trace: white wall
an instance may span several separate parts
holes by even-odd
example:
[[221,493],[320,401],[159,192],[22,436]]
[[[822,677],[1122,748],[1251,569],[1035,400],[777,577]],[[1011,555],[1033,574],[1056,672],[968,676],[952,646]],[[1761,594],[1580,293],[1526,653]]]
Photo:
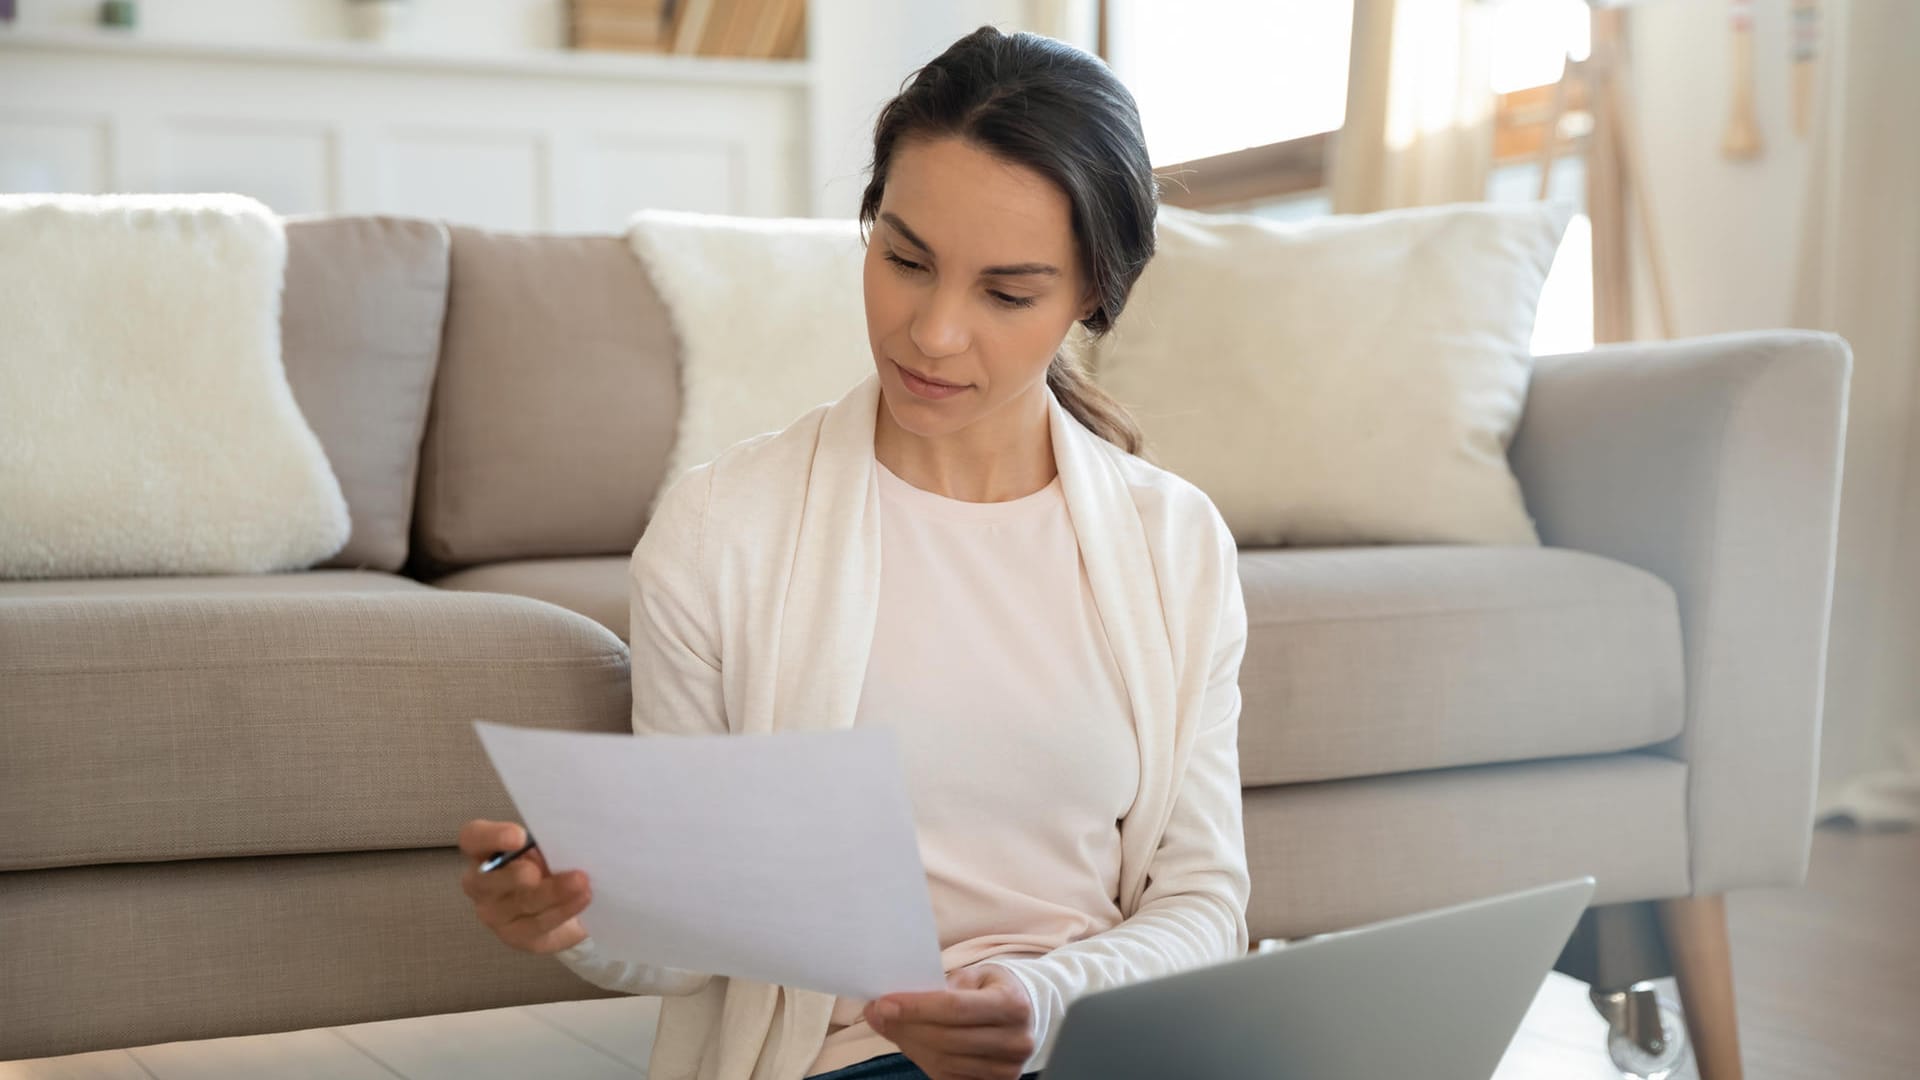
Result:
[[[1731,38],[1727,3],[1690,0],[1653,0],[1630,10],[1633,80],[1659,243],[1665,259],[1676,336],[1789,325],[1808,146],[1791,128],[1788,0],[1754,0],[1754,75],[1757,111],[1765,149],[1760,159],[1740,163],[1721,156],[1720,145],[1730,107]],[[1636,262],[1635,318],[1640,338],[1659,337],[1645,262]]]
[[392,49],[312,40],[234,42],[149,34],[128,38],[83,29],[41,28],[0,32],[0,192],[237,192],[258,198],[278,213],[384,213],[433,218],[500,229],[605,233],[621,231],[632,212],[642,207],[763,216],[803,215],[811,205],[804,141],[808,92],[804,67],[720,61],[702,64],[652,57],[573,56],[554,51]]
[[[808,48],[813,74],[804,128],[792,136],[808,156],[809,211],[817,216],[851,216],[858,207],[876,113],[909,74],[961,36],[983,24],[1048,33],[1092,49],[1096,5],[1090,0],[809,0]],[[342,40],[348,37],[347,0],[142,0],[137,34],[170,40],[265,44]],[[564,45],[565,0],[414,0],[407,46],[452,52],[502,52],[556,48]],[[98,0],[25,0],[17,24],[24,27],[89,26],[97,20]]]

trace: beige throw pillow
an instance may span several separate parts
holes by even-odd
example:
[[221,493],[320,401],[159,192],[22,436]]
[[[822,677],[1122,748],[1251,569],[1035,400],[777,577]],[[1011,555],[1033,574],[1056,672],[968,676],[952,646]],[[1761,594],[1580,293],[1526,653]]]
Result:
[[728,447],[759,434],[784,429],[814,406],[835,400],[875,369],[865,324],[862,269],[865,252],[855,220],[763,219],[650,210],[631,218],[629,240],[667,305],[680,349],[682,406],[661,492],[687,470],[711,460]]
[[1537,545],[1538,538],[1505,455],[1525,399],[1537,298],[1572,209],[1563,202],[1432,207],[1286,224],[1250,216],[1205,214],[1162,207],[1157,252],[1114,330],[1096,349],[1098,380],[1140,420],[1155,459],[1205,490],[1243,546],[1442,542]]

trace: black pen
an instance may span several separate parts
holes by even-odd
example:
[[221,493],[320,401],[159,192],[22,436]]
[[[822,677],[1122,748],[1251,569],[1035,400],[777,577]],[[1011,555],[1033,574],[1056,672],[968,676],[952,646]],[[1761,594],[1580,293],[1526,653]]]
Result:
[[511,853],[496,852],[480,866],[479,871],[483,873],[487,873],[516,859],[536,846],[535,840],[529,831],[526,844]]

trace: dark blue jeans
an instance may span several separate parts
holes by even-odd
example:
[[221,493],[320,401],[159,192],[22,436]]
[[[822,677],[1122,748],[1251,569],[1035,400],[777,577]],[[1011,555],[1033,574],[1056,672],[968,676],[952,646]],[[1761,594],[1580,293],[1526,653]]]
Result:
[[[873,1058],[826,1074],[818,1074],[808,1080],[927,1080],[927,1074],[903,1055],[896,1053]],[[1037,1080],[1041,1073],[1029,1073],[1021,1080]]]

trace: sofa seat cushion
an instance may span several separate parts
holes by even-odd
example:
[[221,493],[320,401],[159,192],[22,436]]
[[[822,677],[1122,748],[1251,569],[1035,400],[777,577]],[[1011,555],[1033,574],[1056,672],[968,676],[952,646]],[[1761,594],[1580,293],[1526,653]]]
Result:
[[1590,554],[1552,547],[1390,546],[1365,548],[1244,550],[1239,563],[1250,628],[1242,670],[1241,765],[1244,787],[1368,776],[1467,765],[1612,752],[1651,745],[1679,735],[1684,721],[1682,649],[1676,595],[1664,581],[1638,568]]
[[595,620],[623,641],[628,641],[630,591],[628,574],[630,556],[521,560],[490,564],[459,571],[431,582],[436,587],[452,590],[505,593],[533,598],[563,607]]
[[[1667,584],[1638,568],[1584,553],[1547,547],[1392,546],[1242,551],[1239,566],[1249,617],[1249,642],[1242,668],[1241,768],[1245,787],[1633,749],[1678,735],[1684,715],[1677,601]],[[436,588],[529,596],[582,613],[628,641],[629,557],[519,560],[477,567],[434,580]]]
[[193,591],[134,582],[65,582],[67,595],[0,591],[0,871],[117,862],[449,846],[469,817],[512,818],[515,812],[471,727],[475,719],[542,728],[613,732],[631,730],[627,648],[597,623],[555,606],[520,597],[438,590],[384,575],[350,573],[219,579]]

